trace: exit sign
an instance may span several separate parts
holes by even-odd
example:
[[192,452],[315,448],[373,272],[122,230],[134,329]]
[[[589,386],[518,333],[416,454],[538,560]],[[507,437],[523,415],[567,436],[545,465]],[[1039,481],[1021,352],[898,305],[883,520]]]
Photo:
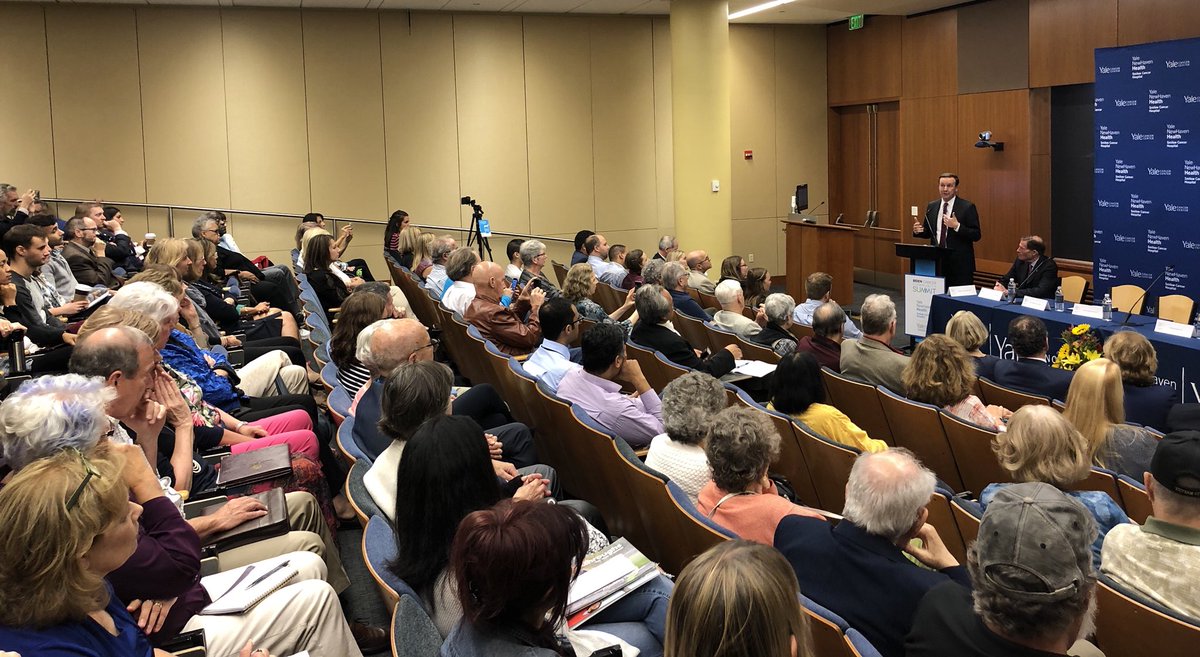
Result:
[[864,14],[860,14],[849,17],[849,30],[855,30],[863,28],[864,24]]

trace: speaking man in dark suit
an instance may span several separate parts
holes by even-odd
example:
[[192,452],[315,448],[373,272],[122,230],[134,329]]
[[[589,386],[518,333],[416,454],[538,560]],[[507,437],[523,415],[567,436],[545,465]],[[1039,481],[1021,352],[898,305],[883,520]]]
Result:
[[1016,258],[1011,268],[994,286],[997,290],[1006,291],[1010,279],[1016,282],[1017,297],[1029,296],[1044,299],[1052,299],[1060,282],[1056,261],[1045,255],[1045,243],[1039,236],[1027,236],[1021,238],[1016,249]]
[[952,173],[941,173],[938,183],[940,198],[928,204],[923,220],[913,223],[913,237],[929,238],[932,244],[950,249],[943,262],[942,270],[947,286],[972,284],[975,267],[975,261],[973,244],[982,238],[978,214],[974,204],[957,196],[959,177]]
[[1052,368],[1047,360],[1048,343],[1046,326],[1040,319],[1026,314],[1011,320],[1008,329],[1008,338],[1018,360],[1001,359],[995,365],[995,383],[1019,391],[1065,401],[1073,374],[1069,371]]

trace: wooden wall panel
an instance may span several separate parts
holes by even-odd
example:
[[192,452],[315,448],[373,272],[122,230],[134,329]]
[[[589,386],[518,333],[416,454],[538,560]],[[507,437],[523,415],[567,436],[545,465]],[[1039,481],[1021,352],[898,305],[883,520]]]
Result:
[[[145,144],[147,197],[161,203],[223,207],[230,207],[228,133],[225,111],[215,111],[226,104],[223,67],[213,65],[222,61],[221,14],[207,9],[146,8],[137,10],[137,36],[141,80],[142,116]],[[187,34],[188,48],[179,48],[180,34]]]
[[[829,148],[825,88],[826,70],[826,31],[822,25],[775,26],[775,114],[777,150],[776,156],[777,170],[775,217],[785,218],[790,210],[790,197],[797,184],[808,183],[810,204],[827,203],[819,212],[826,212],[830,209],[828,156]],[[776,242],[775,255],[776,265],[769,270],[780,275],[786,274],[785,252],[786,244],[782,237],[782,227],[777,223],[770,227],[769,236]]]
[[1029,87],[1029,0],[992,0],[988,2],[967,5],[956,10],[958,18],[957,36],[958,52],[958,93],[962,94],[1025,88]]
[[[775,42],[772,25],[730,26],[731,58],[731,189],[737,191],[732,196],[732,219],[775,217],[778,205],[777,197],[783,194],[777,187],[776,93]],[[743,150],[753,150],[753,160],[744,160]]]
[[902,24],[902,90],[904,98],[921,98],[957,94],[957,17],[954,11],[943,11],[904,20]]
[[384,102],[384,123],[389,211],[402,209],[410,213],[416,223],[451,226],[459,223],[459,150],[457,124],[457,103],[455,83],[453,17],[445,14],[384,12],[380,14],[380,23]]
[[1073,84],[1094,82],[1094,49],[1114,46],[1117,42],[1117,0],[1029,0],[1029,85],[1034,88]]
[[[976,258],[1010,262],[1012,251],[1019,239],[1030,228],[1031,196],[1030,90],[960,95],[958,106],[958,128],[954,139],[958,149],[961,196],[975,203],[979,212],[983,237],[976,245]],[[1005,142],[1004,152],[974,148],[978,130],[985,125],[995,133],[994,139]]]
[[[527,128],[521,18],[517,16],[455,15],[454,20],[454,37],[458,118],[460,175],[461,194],[471,196],[481,203],[492,220],[494,229],[522,233],[529,231],[529,187],[527,146]],[[469,222],[469,208],[462,211],[463,225]]]
[[270,212],[307,213],[311,208],[308,131],[305,97],[304,60],[300,12],[283,10],[222,10],[222,24],[229,160],[229,198],[233,208]]
[[671,77],[671,45],[668,18],[657,18],[652,21],[654,91],[653,95],[654,137],[655,141],[656,221],[660,234],[675,234],[673,179],[673,147]]
[[827,26],[828,52],[828,104],[836,106],[900,98],[901,92],[902,70],[902,16],[869,16],[864,28],[850,32],[844,22]]
[[[4,148],[0,149],[0,182],[16,185],[22,194],[28,189],[39,189],[44,197],[50,198],[56,196],[56,188],[47,55],[46,49],[39,47],[22,47],[13,38],[0,59],[0,79],[5,81],[7,102],[0,102],[0,125],[6,126]],[[46,21],[42,4],[1,4],[0,9],[0,23],[10,38],[20,35],[20,41],[32,44],[46,43]]]
[[927,203],[937,197],[937,182],[939,173],[959,170],[959,161],[958,96],[906,99],[901,101],[900,119],[901,184],[900,193],[900,237],[906,242],[921,242],[911,235],[911,206],[917,206],[919,219]]
[[642,228],[655,221],[658,204],[655,176],[656,169],[654,104],[655,98],[652,28],[648,22],[606,17],[591,20],[592,137],[595,173],[595,223],[597,231],[628,230]]
[[388,215],[386,165],[384,146],[383,98],[378,14],[368,13],[304,10],[302,14],[304,50],[304,67],[311,175],[314,182],[311,192],[313,210],[337,216],[385,219]]
[[1118,45],[1126,45],[1189,38],[1200,37],[1200,14],[1194,0],[1118,0],[1117,14],[1118,18]]
[[555,229],[567,211],[581,225],[594,226],[593,134],[579,127],[592,124],[592,83],[590,69],[589,29],[587,23],[572,18],[547,16],[524,18],[524,49],[526,108],[528,117],[529,197],[529,221],[531,233],[542,234]]
[[[70,198],[103,198],[139,202],[146,201],[146,178],[143,143],[135,11],[130,7],[77,7],[56,5],[46,7],[47,43],[62,45],[50,48],[48,60],[52,103],[51,110],[54,134],[54,154],[58,195]],[[83,47],[80,42],[81,35],[103,35],[103,47]]]

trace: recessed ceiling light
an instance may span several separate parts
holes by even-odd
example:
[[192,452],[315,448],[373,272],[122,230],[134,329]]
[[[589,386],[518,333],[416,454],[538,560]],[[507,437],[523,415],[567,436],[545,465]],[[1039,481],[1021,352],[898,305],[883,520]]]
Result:
[[727,19],[733,20],[781,6],[792,2],[795,0],[773,0],[740,11],[729,14]]

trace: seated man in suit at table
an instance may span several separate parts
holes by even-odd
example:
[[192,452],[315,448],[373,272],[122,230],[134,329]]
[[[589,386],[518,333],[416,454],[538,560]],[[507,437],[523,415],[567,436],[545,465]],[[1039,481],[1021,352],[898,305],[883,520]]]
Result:
[[892,391],[904,391],[901,375],[909,359],[889,344],[896,334],[896,308],[894,303],[887,295],[873,294],[866,298],[862,306],[862,328],[864,335],[856,340],[845,340],[841,343],[840,356],[841,373],[849,377],[875,385],[881,385]]
[[1019,391],[1065,401],[1072,377],[1071,371],[1052,368],[1047,360],[1048,343],[1046,326],[1039,318],[1027,315],[1023,315],[1011,320],[1008,329],[1008,340],[1012,345],[1018,360],[1001,360],[995,364],[995,383]]
[[1021,237],[1016,250],[1016,258],[1011,268],[994,286],[995,290],[1006,291],[1010,280],[1015,281],[1018,298],[1028,295],[1039,299],[1053,299],[1060,281],[1056,262],[1045,255],[1045,242],[1037,235]]

